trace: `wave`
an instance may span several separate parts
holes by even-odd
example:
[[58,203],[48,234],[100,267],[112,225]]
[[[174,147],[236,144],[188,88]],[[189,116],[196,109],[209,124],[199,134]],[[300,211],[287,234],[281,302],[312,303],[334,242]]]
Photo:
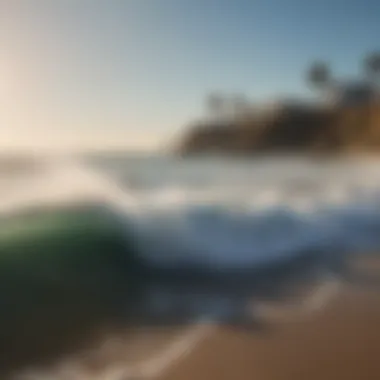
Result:
[[[66,159],[41,165],[41,172],[34,170],[32,178],[18,179],[16,192],[10,185],[7,195],[4,186],[0,209],[4,213],[31,205],[78,202],[103,203],[127,226],[129,232],[132,227],[143,255],[152,262],[168,264],[203,263],[208,266],[229,267],[259,264],[309,251],[334,252],[345,252],[375,250],[380,247],[380,236],[377,232],[380,227],[380,171],[376,162],[368,161],[341,162],[327,165],[306,163],[302,165],[297,162],[298,173],[281,163],[260,164],[249,177],[240,162],[235,166],[221,168],[212,176],[212,165],[204,171],[204,165],[190,166],[193,179],[188,184],[188,173],[179,165],[178,171],[166,169],[172,175],[168,178],[162,173],[161,186],[149,186],[141,188],[131,188],[115,176],[80,164],[76,161]],[[132,173],[127,161],[116,168],[124,177]],[[182,173],[183,180],[174,185],[170,182],[177,172]],[[208,184],[193,181],[196,174],[205,178],[208,173]],[[168,159],[161,166],[170,167]],[[15,183],[13,177],[9,182]],[[144,177],[143,169],[140,177]]]
[[[228,163],[192,163],[190,172],[180,164],[170,167],[170,161],[159,162],[161,171],[154,166],[154,160],[145,162],[151,169],[139,167],[139,161],[119,161],[111,171],[100,171],[66,158],[62,161],[45,162],[30,175],[2,176],[2,196],[0,200],[1,220],[6,223],[9,217],[22,210],[60,205],[66,207],[89,205],[102,206],[103,211],[120,222],[126,237],[135,239],[139,252],[150,265],[161,268],[199,266],[213,272],[258,267],[313,254],[323,258],[323,274],[331,270],[335,257],[352,252],[376,251],[380,246],[380,215],[379,211],[380,189],[380,168],[372,162],[337,163],[328,165],[305,163],[287,167],[283,162],[261,163],[256,167],[243,162],[235,166]],[[238,305],[241,300],[211,291],[207,295],[201,286],[196,293],[192,287],[187,294],[182,287],[176,291],[154,286],[147,289],[146,302],[158,314],[169,305],[185,308],[190,324],[230,317],[232,313],[246,305]],[[277,309],[259,302],[254,312],[265,318],[274,319],[295,318],[324,307],[326,300],[336,294],[336,277],[324,282],[325,276],[321,276],[323,285],[297,308]],[[205,332],[201,326],[198,333],[191,330],[158,356],[140,366],[128,366],[128,373],[143,375],[160,372],[171,364],[179,355],[201,339]],[[106,259],[101,261],[95,277],[109,264]],[[93,223],[93,210],[88,212],[87,223]],[[86,258],[93,259],[93,245],[90,252],[86,252]],[[109,266],[114,271],[119,262]],[[64,223],[73,224],[70,218]],[[125,368],[120,371],[125,375]]]

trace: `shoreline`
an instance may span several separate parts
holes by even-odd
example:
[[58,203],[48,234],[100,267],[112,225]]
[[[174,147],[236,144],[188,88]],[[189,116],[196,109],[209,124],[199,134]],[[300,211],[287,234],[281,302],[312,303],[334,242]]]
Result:
[[[377,357],[380,347],[380,286],[359,282],[347,282],[332,299],[322,308],[302,318],[282,318],[265,321],[248,330],[240,329],[230,326],[206,326],[189,352],[160,373],[150,373],[154,379],[175,380],[209,379],[209,378],[245,380],[259,376],[260,380],[319,380],[362,379],[363,371],[370,370],[370,374],[364,378],[377,380],[380,375],[380,362]],[[116,376],[109,379],[121,380],[138,363],[144,363],[145,359],[154,358],[160,350],[166,350],[169,345],[184,336],[185,330],[171,326],[159,329],[125,329],[115,326],[109,325],[99,331],[90,350],[80,351],[45,370],[58,380],[71,368],[78,376],[71,375],[71,380],[91,380],[112,373]],[[378,266],[372,276],[380,278],[380,255],[376,253],[367,256],[371,267],[375,261]],[[351,260],[351,269],[358,265],[359,272],[365,275],[368,269],[365,265],[366,258],[360,256],[358,262]],[[302,292],[304,284],[299,284]],[[280,303],[278,311],[282,311]]]

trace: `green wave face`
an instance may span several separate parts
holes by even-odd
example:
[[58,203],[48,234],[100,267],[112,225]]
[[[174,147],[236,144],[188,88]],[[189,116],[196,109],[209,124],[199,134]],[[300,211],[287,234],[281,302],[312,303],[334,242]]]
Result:
[[116,220],[111,218],[101,207],[81,206],[69,206],[58,208],[40,208],[7,216],[0,221],[0,261],[21,259],[33,261],[41,257],[61,259],[65,262],[74,257],[78,258],[87,254],[92,255],[92,259],[96,259],[96,253],[102,252],[104,256],[113,256],[112,252],[103,252],[117,247],[115,243],[119,243],[119,249],[126,250],[127,239],[124,231]]
[[3,217],[0,221],[0,276],[3,290],[0,295],[0,303],[6,292],[6,298],[13,298],[13,303],[26,299],[36,290],[30,299],[34,297],[36,302],[40,291],[54,293],[66,292],[65,296],[74,297],[81,292],[86,292],[100,299],[108,300],[120,290],[132,286],[135,278],[139,276],[139,259],[133,243],[133,236],[126,236],[127,227],[123,226],[102,207],[79,205],[34,209]]
[[122,314],[128,299],[132,302],[139,290],[139,283],[142,279],[137,252],[134,247],[133,236],[126,236],[127,226],[122,226],[104,207],[74,205],[64,207],[44,208],[29,210],[2,217],[0,223],[0,350],[3,354],[0,358],[0,378],[6,378],[2,371],[8,371],[76,350],[89,339],[100,327],[118,319]]

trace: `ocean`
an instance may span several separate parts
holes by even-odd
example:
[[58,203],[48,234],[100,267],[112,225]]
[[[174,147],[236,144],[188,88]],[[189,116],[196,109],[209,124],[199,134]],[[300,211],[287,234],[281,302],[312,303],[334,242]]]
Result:
[[[96,202],[109,205],[128,233],[133,235],[140,252],[146,261],[160,269],[206,268],[206,273],[240,273],[269,267],[305,256],[319,257],[318,268],[324,287],[321,292],[310,297],[311,308],[321,308],[332,293],[330,286],[341,274],[335,265],[351,255],[378,251],[380,247],[380,159],[371,157],[329,158],[294,157],[286,156],[251,158],[202,157],[180,158],[162,155],[99,154],[88,156],[24,159],[15,163],[7,161],[0,166],[0,182],[2,223],[17,210],[37,205],[80,202]],[[205,320],[216,320],[238,305],[222,297],[219,291],[207,293],[203,286],[172,289],[167,284],[162,288],[152,285],[146,301],[158,314],[169,303],[186,307],[187,320],[196,325]]]
[[132,234],[142,256],[150,263],[164,268],[194,266],[216,269],[221,272],[258,267],[313,253],[325,259],[327,266],[334,263],[334,258],[378,250],[380,246],[380,164],[380,160],[364,157],[333,159],[319,159],[303,157],[264,157],[255,159],[208,157],[181,159],[169,156],[159,155],[99,154],[94,156],[65,157],[33,160],[26,158],[15,164],[3,165],[3,172],[0,176],[1,193],[0,210],[5,217],[14,210],[52,203],[89,202],[107,204],[125,227],[126,234]]
[[[151,240],[152,259],[167,254],[170,261],[180,253],[214,257],[220,265],[232,265],[245,262],[249,257],[253,260],[272,260],[302,250],[324,250],[346,252],[361,252],[378,249],[380,244],[378,229],[380,225],[380,159],[362,157],[334,159],[319,159],[296,157],[271,157],[256,159],[201,158],[181,159],[166,156],[130,157],[117,156],[86,161],[88,165],[102,177],[124,192],[136,217]],[[153,252],[155,248],[162,247],[160,254]],[[156,238],[161,240],[159,245]]]

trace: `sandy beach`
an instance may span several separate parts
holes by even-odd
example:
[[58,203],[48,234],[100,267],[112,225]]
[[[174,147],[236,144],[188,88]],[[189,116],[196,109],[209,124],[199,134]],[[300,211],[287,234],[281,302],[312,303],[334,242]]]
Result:
[[[169,328],[165,330],[137,330],[125,332],[118,330],[103,335],[91,349],[42,371],[41,374],[52,375],[58,380],[67,376],[70,370],[72,380],[107,379],[127,380],[135,377],[128,371],[146,358],[150,358],[176,339],[188,334],[188,351],[179,356],[172,352],[173,363],[169,366],[151,368],[151,372],[139,373],[155,379],[170,380],[217,379],[231,379],[242,380],[256,378],[261,380],[328,379],[380,379],[380,361],[377,356],[380,351],[380,286],[376,286],[376,278],[380,279],[380,258],[373,255],[350,261],[351,272],[355,274],[350,281],[341,287],[335,297],[325,306],[317,311],[299,318],[292,318],[271,320],[250,330],[239,329],[235,327],[215,326],[198,327],[198,332],[190,327],[187,333],[183,328]],[[366,276],[372,281],[363,281]],[[189,339],[193,339],[193,344],[189,344]],[[102,341],[102,349],[98,346]]]
[[366,274],[373,280],[380,279],[380,259],[374,255],[367,256],[351,260],[350,267],[357,274],[363,274],[357,281],[353,278],[351,282],[343,287],[335,298],[322,309],[312,315],[303,318],[268,324],[263,330],[249,334],[226,328],[218,328],[189,356],[160,379],[248,379],[257,378],[261,380],[328,379],[380,379],[380,363],[378,356],[380,349],[380,287],[373,281],[368,282],[362,281]]
[[339,297],[323,310],[308,318],[291,322],[273,324],[262,331],[251,334],[244,333],[224,328],[218,328],[189,356],[165,375],[161,379],[236,379],[245,379],[258,378],[262,380],[319,379],[378,379],[380,375],[380,363],[378,359],[378,353],[380,349],[380,292],[371,290],[358,290],[351,288],[343,290]]

